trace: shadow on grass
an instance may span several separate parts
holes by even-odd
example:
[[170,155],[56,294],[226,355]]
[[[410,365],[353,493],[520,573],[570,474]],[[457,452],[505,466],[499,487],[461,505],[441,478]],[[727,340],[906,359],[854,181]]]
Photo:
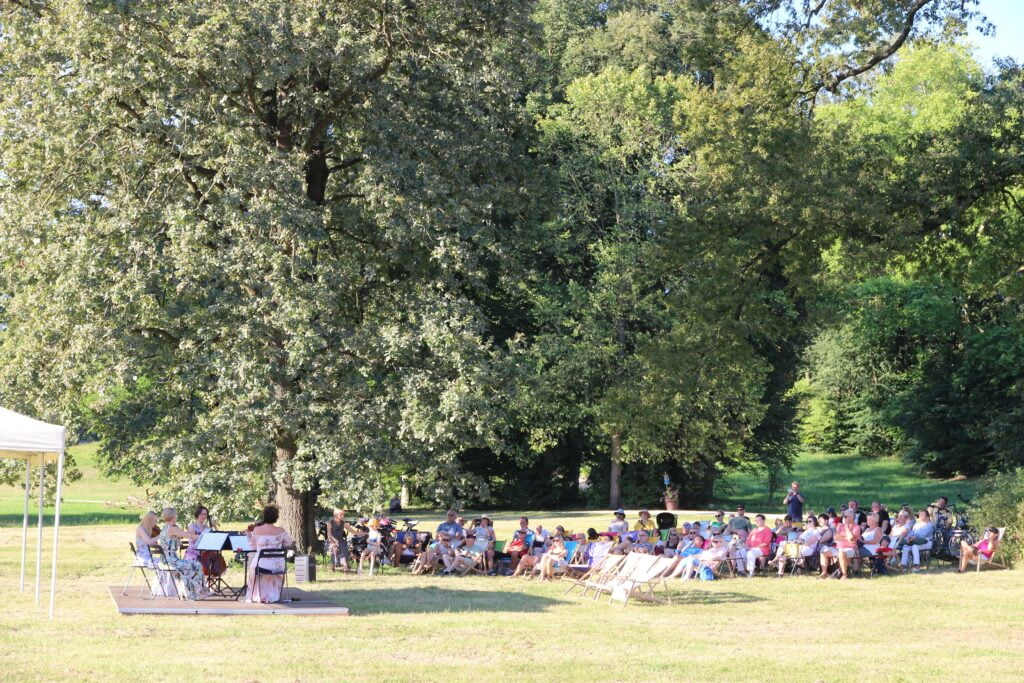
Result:
[[505,590],[464,590],[430,586],[412,588],[385,588],[319,591],[320,595],[348,608],[352,616],[384,614],[408,614],[480,612],[508,612],[531,613],[541,612],[570,601],[561,599]]
[[715,592],[696,589],[695,590],[677,591],[672,591],[672,600],[674,605],[701,605],[736,604],[762,602],[767,599],[757,596],[735,592]]

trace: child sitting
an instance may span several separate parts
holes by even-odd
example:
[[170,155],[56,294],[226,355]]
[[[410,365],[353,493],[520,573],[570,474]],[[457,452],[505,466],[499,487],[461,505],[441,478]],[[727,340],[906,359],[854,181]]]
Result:
[[894,552],[890,545],[890,540],[888,536],[883,536],[873,558],[872,573],[886,575],[888,562],[892,559]]

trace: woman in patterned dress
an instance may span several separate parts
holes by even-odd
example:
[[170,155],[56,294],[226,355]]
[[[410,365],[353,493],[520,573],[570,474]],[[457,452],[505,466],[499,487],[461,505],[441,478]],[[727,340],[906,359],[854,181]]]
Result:
[[179,572],[186,591],[186,597],[190,600],[203,599],[210,594],[204,585],[204,579],[201,566],[198,561],[180,558],[178,554],[181,539],[186,538],[192,543],[199,539],[197,535],[189,531],[184,531],[177,526],[177,511],[173,508],[165,508],[162,512],[162,519],[166,524],[157,539],[166,556],[167,564]]
[[248,569],[247,586],[246,601],[269,603],[280,601],[284,578],[283,573],[274,575],[256,574],[256,563],[263,569],[279,572],[286,571],[285,559],[281,558],[257,559],[260,550],[292,548],[295,542],[286,530],[276,525],[280,512],[276,506],[270,505],[263,509],[262,522],[248,533],[252,547],[255,553]]

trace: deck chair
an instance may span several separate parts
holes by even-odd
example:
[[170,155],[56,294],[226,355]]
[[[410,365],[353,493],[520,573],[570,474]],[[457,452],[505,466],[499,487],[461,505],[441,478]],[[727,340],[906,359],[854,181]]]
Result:
[[582,588],[581,597],[585,596],[589,590],[593,590],[594,585],[603,583],[619,572],[626,563],[630,555],[618,555],[608,554],[601,562],[597,563],[578,579],[569,579],[573,582],[565,592],[566,595],[574,588],[578,587]]
[[565,577],[572,578],[577,578],[585,574],[594,566],[602,561],[608,554],[615,543],[607,542],[594,542],[587,544],[580,544],[576,552],[577,557],[570,561]]
[[180,600],[185,600],[187,595],[179,571],[169,565],[162,546],[153,544],[149,547],[158,581],[163,592],[166,597],[176,597]]
[[584,570],[582,574],[574,576],[567,573],[561,579],[570,583],[563,595],[567,594],[575,588],[581,587],[585,589],[587,582],[599,580],[602,575],[610,573],[614,571],[617,565],[624,561],[627,556],[623,555],[617,555],[605,554],[600,558],[593,561],[591,565]]
[[560,571],[556,571],[556,573],[564,575],[568,574],[571,560],[576,557],[580,549],[581,545],[578,541],[565,541],[566,555],[566,562]]
[[135,546],[132,542],[128,542],[132,556],[132,562],[128,577],[125,583],[122,595],[127,595],[129,584],[136,570],[140,572],[144,580],[144,586],[140,588],[139,597],[140,599],[147,589],[153,595],[154,591],[146,571],[154,567],[138,556]]
[[[285,597],[287,588],[287,551],[283,549],[263,549],[257,551],[254,561],[254,581],[258,581],[260,576],[278,576],[282,578],[281,595],[281,602],[290,602],[291,600]],[[275,569],[261,566],[261,561],[267,559],[278,559],[282,560],[283,569]]]
[[[631,597],[658,602],[667,602],[671,605],[671,599],[666,579],[666,575],[671,573],[681,559],[676,557],[655,556],[655,560],[646,570],[638,569],[629,577],[623,579],[616,584],[610,592],[609,603],[620,599],[625,607]],[[664,586],[664,599],[654,593],[659,585]]]
[[[980,572],[983,565],[989,566],[995,568],[1008,569],[1008,564],[1003,553],[1003,539],[1006,531],[1006,527],[998,527],[998,536],[995,549],[990,559],[986,559],[979,552],[975,561],[976,565],[976,572]],[[999,557],[998,562],[995,558]]]
[[611,596],[612,592],[624,586],[630,585],[641,577],[646,576],[658,560],[663,558],[658,556],[638,553],[627,554],[627,560],[620,564],[617,570],[600,582],[588,582],[587,587],[594,590],[593,599],[595,600],[603,593],[607,593]]

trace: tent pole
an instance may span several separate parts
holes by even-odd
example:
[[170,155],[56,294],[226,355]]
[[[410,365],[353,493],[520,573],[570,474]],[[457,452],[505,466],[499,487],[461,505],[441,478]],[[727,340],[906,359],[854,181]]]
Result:
[[60,516],[62,483],[65,455],[64,448],[62,447],[58,464],[57,475],[55,509],[55,516],[53,534],[53,545],[51,575],[51,590],[49,612],[49,616],[52,620],[54,614],[58,548],[58,540],[60,524]]
[[30,476],[30,459],[26,457],[25,480],[24,505],[23,518],[23,530],[21,548],[20,590],[20,592],[24,592],[25,588],[25,568],[27,541],[27,533],[29,514],[29,492],[31,483]]
[[40,588],[43,534],[43,510],[44,496],[45,474],[45,461],[42,455],[40,455],[40,473],[39,490],[38,513],[37,541],[36,576],[35,599],[36,605],[40,604]]

